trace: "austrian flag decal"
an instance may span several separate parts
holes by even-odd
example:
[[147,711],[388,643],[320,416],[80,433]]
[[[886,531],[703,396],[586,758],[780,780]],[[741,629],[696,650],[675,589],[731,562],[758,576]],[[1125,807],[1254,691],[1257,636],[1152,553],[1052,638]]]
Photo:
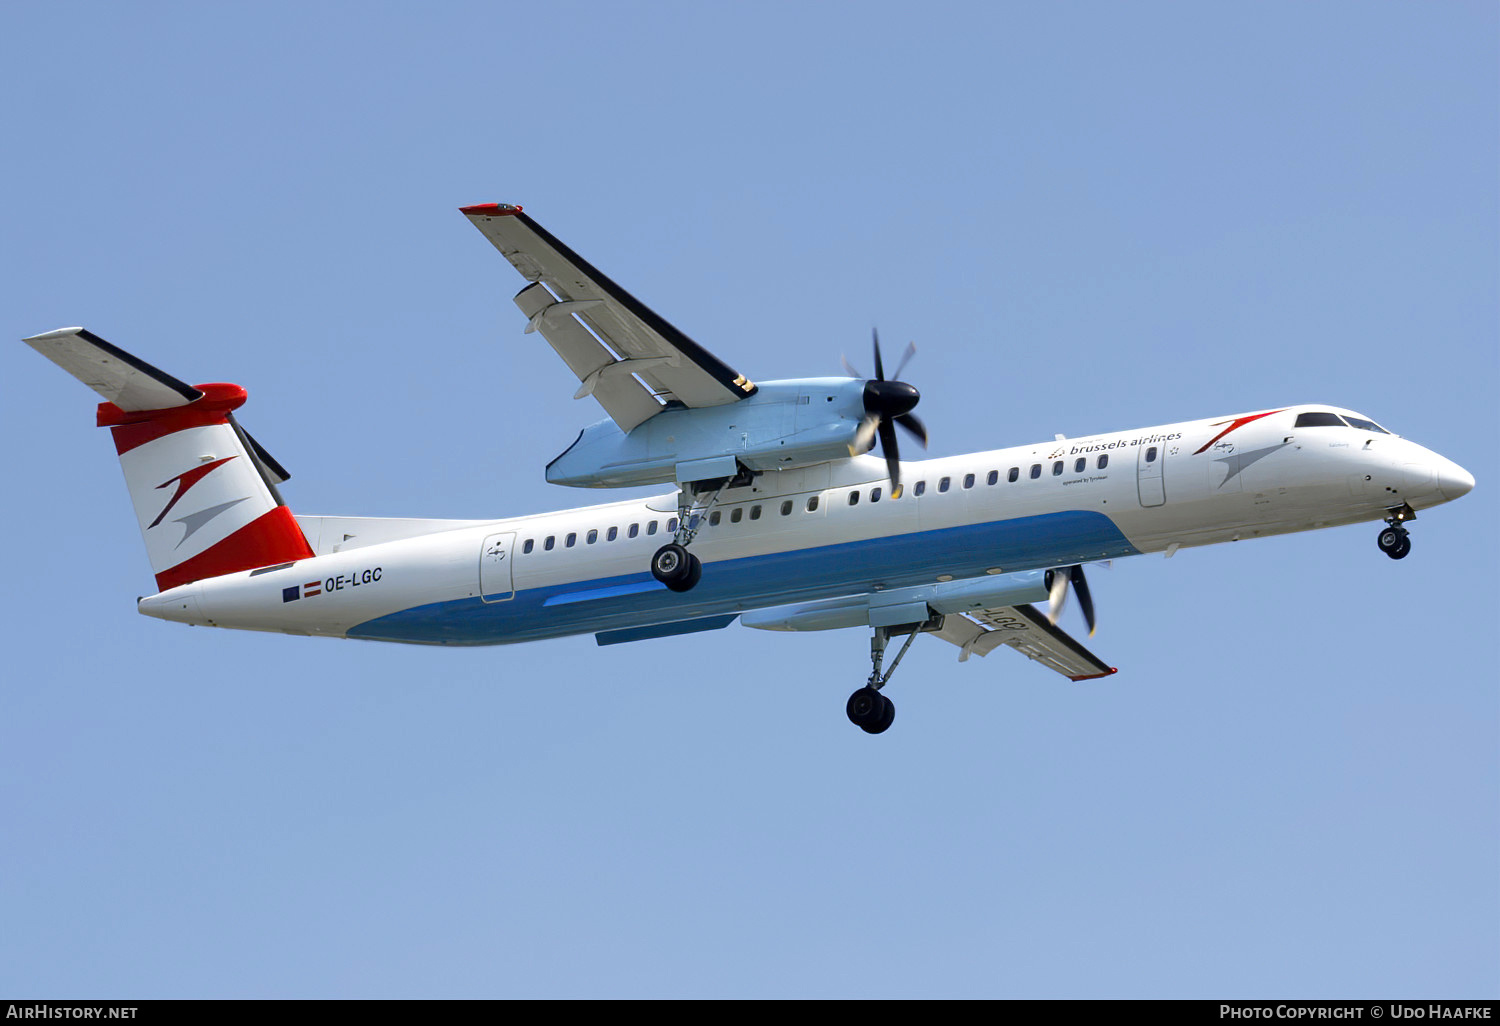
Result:
[[312,597],[322,594],[322,581],[313,581],[301,585],[284,588],[282,592],[282,599],[283,603],[294,601],[302,597]]

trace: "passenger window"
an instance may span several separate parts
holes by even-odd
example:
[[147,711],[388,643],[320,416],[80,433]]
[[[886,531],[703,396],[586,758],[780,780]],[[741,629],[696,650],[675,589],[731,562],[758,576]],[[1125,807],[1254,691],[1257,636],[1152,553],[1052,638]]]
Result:
[[882,488],[877,487],[872,490],[870,500],[873,503],[879,502],[882,494]]
[[760,519],[762,512],[762,507],[759,505],[753,505],[750,510],[750,519],[753,521]]
[[744,512],[744,507],[735,507],[731,512],[730,517],[731,523],[739,523],[743,520]]
[[1086,458],[1078,458],[1075,462],[1074,473],[1082,473],[1086,468],[1087,462]]
[[646,534],[649,536],[654,536],[657,532],[657,520],[651,520],[647,526]]
[[963,481],[963,486],[965,489],[969,489],[973,487],[975,482],[975,476],[973,473],[965,474]]
[[577,539],[577,533],[569,533],[566,538],[565,546],[570,548],[575,546]]
[[819,505],[819,496],[813,495],[807,501],[806,508],[807,512],[813,512],[817,510]]
[[998,483],[999,474],[997,470],[991,470],[987,475],[986,484],[992,486]]
[[786,500],[781,504],[780,513],[783,516],[787,516],[791,514],[793,507],[793,502],[790,500]]
[[639,523],[633,523],[629,525],[627,534],[628,538],[635,539],[639,534]]
[[1019,467],[1011,467],[1008,473],[1008,482],[1013,483],[1017,482],[1019,478]]
[[720,524],[722,517],[722,512],[719,510],[713,510],[709,516],[709,522],[710,526],[717,526]]
[[857,505],[859,500],[859,493],[857,489],[848,493],[848,505],[853,506]]
[[1151,463],[1155,461],[1157,457],[1158,451],[1157,447],[1151,445],[1146,452],[1146,462]]
[[553,550],[555,541],[555,536],[549,536],[545,539],[544,546],[544,550],[549,551]]
[[1030,469],[1029,473],[1030,479],[1038,479],[1041,475],[1041,464],[1033,464]]
[[940,493],[945,493],[950,489],[951,479],[947,477],[945,477],[940,480],[938,488]]
[[587,544],[591,545],[597,542],[598,538],[598,529],[590,529],[587,534]]
[[1059,460],[1054,463],[1052,470],[1053,476],[1057,476],[1062,474],[1064,466],[1064,461]]
[[606,541],[613,541],[617,539],[618,535],[618,529],[616,526],[612,526],[607,530]]
[[1102,470],[1107,467],[1109,460],[1108,454],[1103,454],[1098,457],[1096,464],[1098,470]]
[[925,480],[919,480],[915,486],[914,491],[915,496],[919,497],[925,494],[926,487]]
[[533,551],[534,545],[534,539],[527,539],[524,544],[523,549],[523,554],[529,554]]
[[674,517],[668,520],[666,524],[666,533],[675,534],[678,528],[678,519]]

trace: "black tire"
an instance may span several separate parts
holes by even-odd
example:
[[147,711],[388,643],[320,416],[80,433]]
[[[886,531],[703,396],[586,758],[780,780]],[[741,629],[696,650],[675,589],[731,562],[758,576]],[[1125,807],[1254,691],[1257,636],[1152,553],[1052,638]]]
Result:
[[694,555],[688,552],[685,572],[675,579],[664,582],[669,589],[680,593],[690,591],[702,577],[702,562]]
[[1386,553],[1393,559],[1403,559],[1409,554],[1412,544],[1408,536],[1403,535],[1396,548]]
[[676,586],[686,580],[689,576],[693,559],[682,546],[675,543],[668,543],[656,551],[651,560],[651,572],[657,580],[673,590],[683,590]]
[[867,730],[873,725],[877,724],[884,715],[885,707],[888,703],[876,689],[866,686],[857,690],[851,695],[846,704],[846,715],[853,724]]
[[894,703],[881,693],[880,698],[883,704],[882,714],[875,724],[861,727],[868,733],[879,734],[884,732],[893,724],[895,713]]
[[1407,541],[1407,546],[1409,551],[1409,542],[1405,531],[1395,527],[1388,527],[1379,533],[1377,540],[1378,547],[1393,558],[1402,558],[1393,554],[1401,547],[1403,541]]
[[850,721],[867,733],[878,734],[888,729],[894,719],[894,704],[876,689],[866,686],[854,692],[846,704],[846,713]]

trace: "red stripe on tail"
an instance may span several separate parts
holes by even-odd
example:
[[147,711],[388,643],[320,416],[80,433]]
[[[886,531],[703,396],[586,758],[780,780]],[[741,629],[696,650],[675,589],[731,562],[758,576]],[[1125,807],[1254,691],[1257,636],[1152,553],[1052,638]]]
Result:
[[158,588],[163,591],[198,580],[275,564],[313,558],[314,554],[290,510],[284,506],[278,506],[203,552],[156,575]]

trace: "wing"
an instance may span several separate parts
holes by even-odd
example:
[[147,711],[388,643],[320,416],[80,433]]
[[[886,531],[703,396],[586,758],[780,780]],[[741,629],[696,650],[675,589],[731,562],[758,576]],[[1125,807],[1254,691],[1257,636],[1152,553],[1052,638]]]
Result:
[[674,400],[692,408],[729,404],[756,393],[755,385],[682,333],[551,235],[515,205],[483,204],[460,209],[530,283],[514,299],[529,321],[527,332],[540,331],[582,382],[575,399],[592,394],[626,433]]
[[1048,621],[1046,616],[1028,604],[946,615],[943,628],[933,635],[961,648],[960,661],[966,660],[971,653],[984,656],[997,647],[1007,645],[1075,681],[1107,676],[1117,672],[1066,633]]

